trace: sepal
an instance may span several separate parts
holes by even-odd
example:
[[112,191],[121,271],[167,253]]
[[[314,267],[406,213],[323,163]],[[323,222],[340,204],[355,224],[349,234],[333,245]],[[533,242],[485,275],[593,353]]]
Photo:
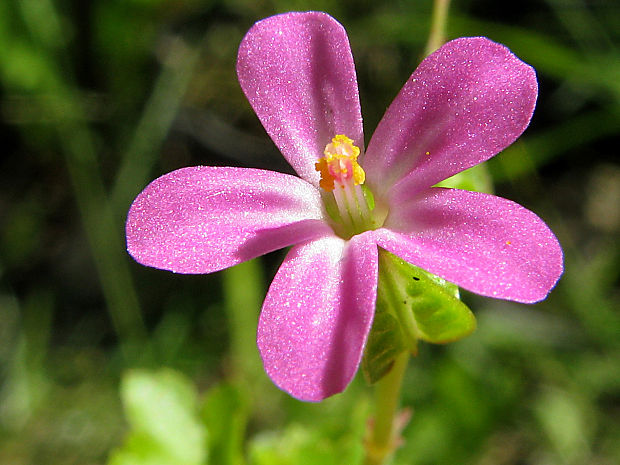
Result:
[[370,384],[379,380],[389,372],[397,356],[407,350],[416,355],[418,339],[431,343],[442,344],[456,341],[472,333],[476,326],[476,320],[470,309],[460,300],[457,286],[404,261],[387,251],[379,250],[379,281],[374,322],[368,338],[362,363],[362,369],[365,377]]

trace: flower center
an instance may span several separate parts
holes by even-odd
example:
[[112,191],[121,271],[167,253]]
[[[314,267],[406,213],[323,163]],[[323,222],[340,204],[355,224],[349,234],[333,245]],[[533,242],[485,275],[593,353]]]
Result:
[[378,228],[383,224],[384,214],[380,221],[376,221],[378,216],[374,214],[375,204],[371,191],[364,185],[365,179],[365,172],[357,161],[360,151],[359,147],[355,146],[350,138],[344,135],[336,135],[329,144],[325,146],[324,154],[315,165],[315,169],[320,173],[321,177],[319,185],[325,191],[323,197],[327,212],[333,221],[332,225],[336,233],[345,238],[349,238],[364,231]]

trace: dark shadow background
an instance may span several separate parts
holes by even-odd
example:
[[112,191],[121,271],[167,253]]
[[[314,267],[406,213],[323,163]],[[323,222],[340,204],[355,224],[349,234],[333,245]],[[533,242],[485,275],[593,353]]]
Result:
[[[421,58],[429,29],[431,4],[427,1],[98,0],[10,0],[0,3],[0,131],[3,143],[0,171],[0,464],[103,464],[110,449],[119,445],[125,428],[117,389],[120,375],[130,366],[172,367],[190,376],[202,390],[235,371],[232,324],[221,275],[181,276],[137,266],[124,252],[123,222],[130,203],[149,181],[168,171],[188,165],[234,165],[290,171],[260,125],[240,89],[235,76],[236,51],[242,36],[256,20],[282,11],[319,9],[334,15],[348,31],[357,67],[367,141],[384,111]],[[515,200],[540,215],[556,233],[565,250],[566,274],[547,300],[533,307],[464,295],[479,321],[479,330],[464,341],[445,347],[422,346],[408,373],[403,402],[416,410],[396,463],[437,464],[611,464],[620,462],[620,333],[619,292],[620,168],[618,161],[620,122],[620,4],[611,0],[453,1],[448,27],[448,37],[483,35],[504,44],[537,69],[540,83],[539,103],[530,127],[519,141],[488,163],[497,194]],[[262,379],[278,410],[259,409],[251,416],[247,437],[319,415],[331,420],[321,406],[298,406]],[[253,277],[265,289],[284,255],[279,251],[260,260],[261,274]],[[255,324],[259,307],[247,309],[247,325]],[[361,380],[351,389],[364,392]]]

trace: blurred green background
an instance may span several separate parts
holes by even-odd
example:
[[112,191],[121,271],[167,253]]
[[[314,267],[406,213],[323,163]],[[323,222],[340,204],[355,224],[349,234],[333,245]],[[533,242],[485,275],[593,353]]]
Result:
[[[0,173],[0,464],[201,464],[357,464],[372,391],[358,378],[345,394],[319,404],[302,404],[275,389],[262,370],[253,337],[264,291],[284,255],[283,251],[215,275],[183,276],[141,267],[125,254],[123,222],[131,201],[151,179],[176,168],[196,164],[244,166],[288,170],[244,98],[235,76],[236,49],[243,35],[256,20],[279,12],[316,9],[330,13],[347,28],[356,60],[367,140],[386,108],[420,60],[430,25],[431,1],[141,0],[3,0],[0,4],[0,121],[3,144]],[[620,125],[620,3],[612,0],[453,1],[448,27],[448,38],[481,34],[504,44],[537,69],[540,83],[539,103],[530,127],[519,141],[488,163],[498,193],[536,211],[555,231],[565,250],[566,274],[546,301],[532,307],[465,294],[464,298],[478,318],[479,328],[472,336],[446,347],[422,345],[406,376],[402,402],[414,410],[396,464],[581,464],[612,465],[620,462],[620,296],[619,287],[620,171],[618,152]]]

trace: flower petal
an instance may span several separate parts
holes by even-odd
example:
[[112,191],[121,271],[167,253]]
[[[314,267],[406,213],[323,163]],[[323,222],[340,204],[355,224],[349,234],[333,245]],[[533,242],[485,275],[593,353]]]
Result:
[[386,112],[370,142],[362,164],[372,189],[381,195],[404,177],[398,190],[406,190],[411,195],[493,156],[512,143],[527,128],[533,112],[538,92],[535,71],[503,46],[482,37],[456,39],[448,43],[422,61]]
[[261,312],[258,329],[258,346],[267,372],[276,385],[298,399],[308,401],[318,401],[344,390],[354,376],[359,365],[374,313],[378,275],[378,254],[376,245],[368,240],[368,235],[360,235],[346,241],[334,236],[294,247],[289,253],[271,285]]
[[263,170],[221,167],[189,167],[172,172],[153,181],[135,200],[130,209],[126,225],[127,247],[130,254],[141,264],[182,273],[207,273],[219,270],[277,249],[333,233],[322,219],[320,195],[312,185],[294,176]]
[[527,303],[531,303],[544,299],[557,282],[563,270],[563,254],[557,239],[543,221],[532,212],[509,200],[486,194],[451,189],[431,188],[408,203],[392,210],[383,228],[374,232],[378,245],[411,263],[473,292],[487,296]]
[[343,27],[328,14],[316,12],[280,14],[255,23],[240,44],[237,66],[238,79],[243,90],[267,132],[295,170],[301,177],[318,186],[319,176],[314,166],[326,146],[336,134],[344,134],[353,139],[356,145],[363,149],[363,136],[361,112],[354,64],[347,35]]

